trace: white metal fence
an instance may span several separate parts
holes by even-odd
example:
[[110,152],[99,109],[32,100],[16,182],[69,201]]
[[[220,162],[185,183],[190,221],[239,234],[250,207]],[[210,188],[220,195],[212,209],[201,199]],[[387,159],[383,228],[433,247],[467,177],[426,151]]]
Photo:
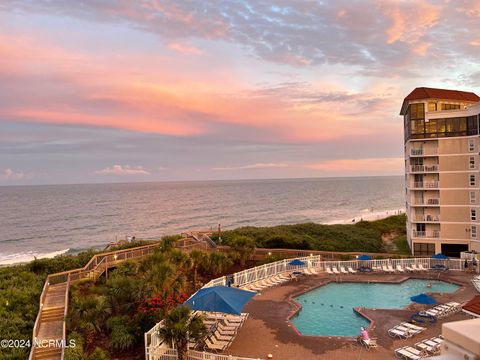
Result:
[[[431,269],[437,265],[441,265],[451,270],[464,270],[464,261],[457,259],[440,260],[429,258],[374,259],[370,260],[321,261],[321,255],[296,258],[306,263],[304,265],[298,266],[289,265],[292,259],[286,259],[244,270],[233,274],[234,286],[243,287],[254,282],[274,276],[282,273],[313,268],[320,271],[324,271],[328,268],[336,267],[339,271],[342,267],[346,269],[351,268],[358,271],[363,267],[367,267],[372,269],[382,271],[383,268],[391,266],[395,270],[398,264],[403,268],[422,265],[426,269]],[[145,334],[146,360],[166,360],[177,359],[177,355],[176,350],[170,348],[165,344],[161,340],[157,334],[158,329],[162,326],[161,322]],[[254,359],[241,357],[221,355],[195,351],[190,350],[188,354],[188,360],[256,360]],[[212,280],[203,286],[203,288],[227,284],[227,277],[223,276]]]

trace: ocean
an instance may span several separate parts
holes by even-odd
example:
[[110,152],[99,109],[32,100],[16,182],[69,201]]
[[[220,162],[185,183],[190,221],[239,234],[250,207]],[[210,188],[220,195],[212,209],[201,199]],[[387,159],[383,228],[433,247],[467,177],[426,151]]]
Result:
[[306,222],[329,223],[351,223],[353,219],[376,219],[401,211],[404,207],[404,178],[400,176],[394,177],[327,178],[301,179],[171,182],[68,185],[16,186],[0,187],[0,265],[28,261],[34,258],[50,257],[67,252],[73,253],[93,247],[102,247],[111,242],[133,235],[137,238],[152,239],[168,234],[175,234],[187,229],[211,228],[216,229],[220,223],[223,229],[230,229],[242,226],[265,226]]

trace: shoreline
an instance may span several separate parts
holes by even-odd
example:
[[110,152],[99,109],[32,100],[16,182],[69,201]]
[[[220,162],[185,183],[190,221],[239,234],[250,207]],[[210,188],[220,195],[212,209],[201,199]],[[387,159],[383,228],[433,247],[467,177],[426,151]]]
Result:
[[[4,259],[0,260],[0,268],[5,267],[26,264],[36,259],[50,259],[60,255],[74,255],[83,251],[87,251],[91,249],[97,249],[102,248],[108,245],[108,243],[83,249],[75,249],[75,252],[71,252],[71,248],[56,250],[51,252],[34,254],[31,250],[24,253],[6,255]],[[361,221],[375,221],[398,215],[405,214],[405,208],[401,208],[399,209],[392,209],[380,211],[372,211],[369,209],[365,209],[363,213],[350,219],[341,219],[320,223],[326,225],[353,225]],[[145,241],[149,239],[141,239]]]

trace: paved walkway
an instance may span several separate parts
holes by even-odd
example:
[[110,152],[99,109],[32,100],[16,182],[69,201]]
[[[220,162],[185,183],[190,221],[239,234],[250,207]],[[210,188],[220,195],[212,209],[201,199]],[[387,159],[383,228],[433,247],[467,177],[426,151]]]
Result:
[[[441,333],[441,323],[446,322],[467,319],[463,314],[456,314],[429,326],[425,332],[406,340],[394,340],[387,335],[387,330],[401,322],[407,321],[415,310],[414,305],[410,305],[408,310],[378,310],[366,309],[364,313],[374,321],[375,325],[371,335],[378,338],[379,348],[367,351],[355,343],[355,339],[343,337],[325,337],[303,336],[298,334],[287,319],[295,307],[287,299],[300,291],[313,288],[325,281],[333,278],[327,274],[308,276],[301,280],[265,290],[254,298],[247,306],[244,311],[251,314],[239,332],[226,354],[264,359],[269,353],[273,354],[275,360],[310,359],[348,360],[365,359],[395,359],[393,350],[399,347],[413,344],[423,339],[435,336]],[[469,300],[473,295],[477,294],[470,282],[472,275],[451,271],[442,275],[440,280],[451,280],[465,285],[453,294],[445,294],[436,296],[438,302],[445,302],[454,300],[458,302]],[[342,281],[400,281],[405,275],[366,274],[368,275],[359,275],[342,276]],[[416,278],[427,278],[431,273],[411,275]]]

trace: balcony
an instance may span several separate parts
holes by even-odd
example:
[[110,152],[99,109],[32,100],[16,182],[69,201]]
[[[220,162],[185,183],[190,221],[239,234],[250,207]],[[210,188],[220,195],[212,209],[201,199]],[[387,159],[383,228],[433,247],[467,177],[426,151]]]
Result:
[[438,172],[438,164],[433,164],[435,165],[411,165],[410,168],[410,172],[415,173],[435,172]]
[[414,221],[417,222],[433,223],[437,223],[440,221],[440,217],[437,215],[415,215],[414,217]]
[[413,188],[420,189],[438,189],[440,184],[439,183],[438,181],[430,181],[428,182],[425,181],[421,182],[415,182],[411,183],[411,187]]
[[433,156],[437,156],[438,154],[438,150],[435,148],[430,148],[426,149],[422,148],[414,148],[410,149],[410,156],[414,157]]
[[418,238],[432,238],[437,239],[435,238],[440,238],[440,232],[439,230],[427,231],[419,231],[413,230],[413,237]]
[[440,199],[438,198],[431,198],[427,199],[419,198],[415,198],[412,203],[413,205],[430,206],[439,206],[440,204]]

